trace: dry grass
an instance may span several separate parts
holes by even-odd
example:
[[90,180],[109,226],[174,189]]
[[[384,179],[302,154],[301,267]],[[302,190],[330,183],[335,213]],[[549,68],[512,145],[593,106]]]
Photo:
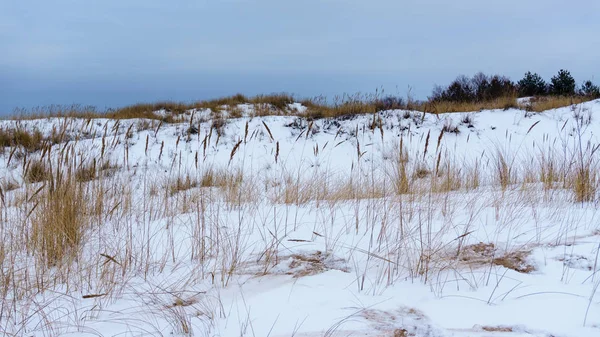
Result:
[[493,259],[492,263],[496,265],[505,267],[505,268],[514,270],[521,273],[530,273],[536,270],[534,266],[529,263],[527,259],[531,252],[529,251],[515,251]]
[[588,166],[578,168],[574,174],[573,185],[573,190],[576,202],[589,202],[595,200],[597,182],[596,171],[592,169]]
[[235,185],[241,183],[242,177],[239,173],[237,174],[230,174],[226,169],[221,169],[207,168],[202,174],[200,181],[200,187],[215,187],[224,188],[230,185]]
[[45,163],[41,160],[32,160],[29,161],[25,171],[24,178],[27,183],[32,183],[41,182],[50,179],[51,173],[49,169]]
[[[151,104],[144,104],[142,103],[133,105],[107,112],[105,117],[113,119],[129,119],[138,118],[158,120],[166,122],[172,122],[174,118],[171,116],[181,114],[190,109],[190,106],[182,103],[172,102],[159,102]],[[163,110],[172,114],[164,117],[157,115],[156,112],[162,110]]]
[[479,243],[465,246],[459,249],[457,257],[463,263],[473,266],[482,266],[491,264],[504,267],[521,273],[530,273],[536,270],[535,266],[534,266],[527,261],[531,251],[527,250],[518,250],[505,253],[499,256],[496,256],[498,249],[493,243],[485,243],[481,242]]
[[480,328],[484,331],[489,332],[497,332],[501,333],[506,332],[513,332],[514,330],[512,327],[508,326],[483,326]]
[[20,188],[20,186],[18,182],[17,182],[13,179],[9,177],[3,177],[0,181],[0,189],[4,192],[9,192],[16,189]]
[[512,108],[518,108],[516,100],[517,96],[508,96],[493,100],[481,102],[462,102],[440,101],[430,102],[424,103],[416,107],[416,110],[420,111],[429,112],[436,114],[446,113],[467,112],[474,112],[484,110],[502,109],[504,110]]
[[16,109],[13,114],[9,119],[17,119],[21,120],[36,119],[51,117],[60,117],[83,118],[87,119],[90,118],[98,118],[101,114],[95,107],[76,104],[72,105],[58,105],[40,106],[32,108],[28,110],[24,109]]
[[284,110],[288,109],[288,105],[295,102],[294,96],[284,93],[278,93],[280,94],[260,95],[256,96],[248,100],[247,102],[253,104],[267,104],[271,106],[280,111],[284,111]]
[[497,148],[493,159],[494,163],[495,173],[495,179],[500,187],[504,191],[512,184],[516,181],[515,177],[514,166],[514,160],[510,160],[502,149]]
[[540,112],[545,111],[553,109],[565,107],[589,101],[594,99],[592,97],[582,96],[573,96],[569,97],[563,96],[545,96],[541,97],[534,97],[526,107],[529,111]]
[[39,150],[44,147],[44,138],[42,134],[39,130],[35,130],[32,132],[19,128],[7,130],[0,128],[0,147],[21,147],[27,151],[31,152]]
[[[517,104],[515,96],[507,96],[492,100],[479,102],[423,101],[415,101],[409,97],[406,101],[402,100],[391,106],[384,104],[380,92],[372,94],[359,94],[336,96],[331,101],[322,96],[305,99],[297,99],[292,95],[285,93],[278,93],[248,97],[242,94],[237,94],[220,98],[187,103],[168,101],[152,103],[141,103],[102,112],[98,111],[94,107],[77,105],[40,107],[29,110],[18,111],[12,118],[19,119],[28,119],[49,117],[54,116],[58,117],[99,118],[126,119],[139,118],[163,121],[169,123],[177,121],[177,117],[193,109],[201,110],[208,109],[214,113],[218,113],[225,110],[230,111],[229,118],[241,117],[241,113],[237,107],[241,104],[253,104],[255,109],[254,116],[291,115],[300,115],[298,111],[289,108],[289,104],[299,102],[307,108],[306,112],[301,115],[311,119],[330,118],[334,117],[348,118],[361,114],[369,114],[388,109],[403,109],[435,114],[463,112],[474,112],[482,110],[520,108]],[[531,111],[542,111],[566,106],[591,100],[591,98],[582,96],[568,97],[545,96],[532,99],[531,103],[523,107]],[[164,115],[155,113],[164,110]],[[4,143],[0,133],[0,144]]]
[[75,173],[75,177],[76,181],[81,182],[87,182],[95,179],[96,177],[96,162],[94,159],[91,164],[84,165],[80,165],[77,169]]
[[40,258],[50,266],[59,264],[67,258],[73,259],[78,253],[78,248],[83,238],[84,232],[88,225],[87,212],[89,205],[89,200],[83,188],[71,178],[55,182],[53,190],[49,185],[43,190],[31,221],[31,245]]
[[189,175],[184,176],[186,177],[180,177],[182,176],[177,177],[174,181],[172,181],[168,184],[168,188],[169,193],[171,196],[183,191],[185,191],[196,187],[199,185],[197,181],[192,177]]

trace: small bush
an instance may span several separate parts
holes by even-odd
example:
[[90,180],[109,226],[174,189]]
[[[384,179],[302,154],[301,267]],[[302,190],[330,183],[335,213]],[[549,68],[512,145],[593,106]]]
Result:
[[489,77],[482,73],[477,73],[472,79],[472,85],[475,91],[475,97],[476,101],[482,102],[494,100],[502,97],[513,96],[516,92],[516,86],[510,79],[504,76],[496,75]]
[[[435,107],[435,112],[477,111],[486,108],[506,108],[511,107],[515,104],[514,99],[517,91],[514,83],[506,77],[498,75],[488,76],[482,73],[477,73],[471,79],[463,75],[459,76],[446,88],[438,86],[434,87],[432,94],[429,98],[429,103]],[[448,107],[440,108],[441,106],[458,105],[471,105],[470,107],[452,108]],[[505,101],[508,97],[510,104],[502,104],[498,107],[498,101]],[[479,107],[480,108],[474,108],[473,104]]]
[[442,128],[442,131],[446,133],[450,133],[459,134],[460,132],[460,130],[458,126],[453,124],[451,119],[446,119],[446,120]]
[[211,127],[213,129],[216,131],[217,135],[222,136],[223,136],[225,127],[227,123],[227,121],[224,117],[219,115],[220,116],[214,116],[212,120]]
[[375,102],[377,111],[394,110],[404,109],[406,108],[406,104],[403,99],[404,98],[393,96],[388,96],[383,98],[379,99]]
[[475,93],[476,89],[473,85],[472,81],[467,77],[463,75],[459,75],[448,87],[444,88],[437,86],[435,87],[431,97],[430,98],[431,101],[438,101],[461,102],[470,102],[475,101],[476,95]]
[[470,128],[474,127],[474,120],[472,115],[470,114],[464,114],[461,119],[461,124],[463,124]]

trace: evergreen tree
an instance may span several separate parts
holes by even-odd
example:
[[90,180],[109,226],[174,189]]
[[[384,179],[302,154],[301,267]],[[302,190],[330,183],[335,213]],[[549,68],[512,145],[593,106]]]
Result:
[[538,73],[532,73],[528,71],[524,76],[517,84],[518,92],[521,97],[531,96],[546,95],[547,93],[547,86],[545,82]]
[[589,81],[584,82],[580,90],[580,94],[584,96],[586,96],[594,98],[599,98],[600,96],[600,88],[596,85],[594,85],[591,81],[587,80]]
[[557,75],[552,77],[550,87],[550,92],[552,95],[569,96],[575,95],[575,87],[576,89],[575,79],[571,75],[569,71],[561,69]]

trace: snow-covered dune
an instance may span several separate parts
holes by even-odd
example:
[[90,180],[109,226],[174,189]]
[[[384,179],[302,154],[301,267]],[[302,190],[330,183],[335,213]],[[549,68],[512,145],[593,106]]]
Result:
[[[599,252],[600,238],[597,204],[600,99],[574,106],[537,113],[514,109],[435,115],[399,110],[315,120],[294,116],[251,117],[252,105],[238,106],[244,117],[227,119],[224,125],[215,125],[206,111],[190,111],[177,123],[168,124],[153,120],[126,120],[54,118],[0,122],[0,130],[38,130],[54,144],[34,153],[7,146],[0,154],[2,196],[0,264],[2,268],[0,331],[7,335],[92,335],[115,336],[166,335],[225,336],[600,336]],[[38,160],[63,178],[91,166],[93,176],[76,182],[81,203],[82,235],[65,257],[48,264],[47,242],[32,239],[36,223],[49,215],[43,213],[45,202],[58,197],[49,191],[66,180],[32,181],[28,176],[32,163]]]

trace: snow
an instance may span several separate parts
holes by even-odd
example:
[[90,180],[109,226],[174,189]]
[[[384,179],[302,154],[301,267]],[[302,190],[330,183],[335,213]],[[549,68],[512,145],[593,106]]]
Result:
[[[220,135],[211,127],[210,110],[186,114],[180,123],[167,124],[146,120],[71,119],[53,118],[0,122],[0,128],[36,129],[47,135],[62,129],[70,142],[55,145],[58,150],[70,144],[79,160],[108,159],[118,167],[108,183],[108,197],[116,209],[87,230],[80,259],[63,277],[59,268],[37,276],[34,256],[16,253],[13,262],[2,261],[3,275],[11,268],[17,271],[2,298],[0,331],[8,335],[77,335],[131,336],[148,335],[241,336],[487,336],[565,336],[588,337],[600,335],[599,264],[600,231],[596,202],[574,202],[571,191],[558,187],[546,191],[540,182],[515,182],[505,191],[496,183],[497,155],[502,154],[516,176],[526,177],[528,168],[538,169],[541,152],[552,156],[561,164],[576,157],[578,143],[589,149],[600,143],[600,99],[574,106],[533,114],[516,109],[433,115],[409,111],[388,111],[377,114],[373,129],[374,115],[310,121],[296,116],[252,117],[252,105],[238,105],[243,117],[228,120]],[[408,154],[410,165],[424,164],[433,172],[437,160],[464,172],[477,164],[481,169],[479,187],[438,193],[421,193],[414,197],[389,192],[392,188],[400,143]],[[11,158],[7,150],[0,157],[3,181],[13,180],[23,187],[7,192],[0,232],[6,247],[11,247],[32,206],[18,206],[18,201],[41,185],[24,187],[23,159]],[[180,176],[200,177],[210,170],[243,174],[243,186],[228,198],[219,186],[197,187],[168,196],[164,186]],[[368,197],[354,198],[342,189],[338,198],[284,203],[285,187],[295,182],[299,188],[324,190],[323,181],[331,189],[352,179],[359,189],[378,188]],[[36,280],[59,279],[39,292],[21,290]],[[506,259],[532,271],[522,272],[507,267],[496,259]],[[201,239],[211,247],[209,257],[199,258]],[[460,132],[440,134],[444,125],[458,126]],[[306,109],[297,103],[289,106],[301,114]],[[188,134],[190,123],[198,126],[198,134]],[[149,197],[153,185],[159,188],[157,196]],[[463,122],[465,115],[473,119],[472,125]],[[61,151],[51,152],[56,161]]]

